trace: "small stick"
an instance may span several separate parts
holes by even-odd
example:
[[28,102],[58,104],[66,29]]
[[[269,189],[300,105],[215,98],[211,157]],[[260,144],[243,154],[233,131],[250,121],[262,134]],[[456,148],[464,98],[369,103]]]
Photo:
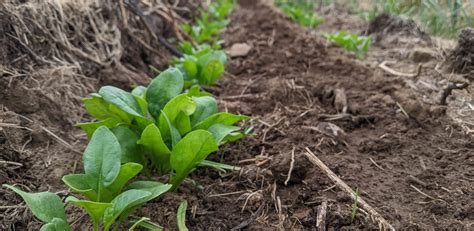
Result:
[[26,127],[15,124],[5,123],[1,123],[0,121],[0,127],[7,127],[14,128],[23,129],[27,130],[31,132],[33,131],[33,129]]
[[418,184],[424,187],[426,187],[428,184],[417,178],[415,176],[409,175],[408,178],[410,181]]
[[21,163],[10,161],[6,161],[0,160],[0,164],[13,165],[21,167],[24,165]]
[[418,66],[417,71],[416,73],[404,73],[396,71],[386,66],[386,64],[391,63],[393,63],[394,62],[384,61],[380,64],[379,63],[379,67],[385,71],[393,75],[405,77],[418,77],[421,72],[421,65]]
[[219,97],[223,100],[229,100],[245,98],[252,99],[259,98],[259,95],[253,94],[240,94],[242,95],[237,95],[227,96]]
[[128,18],[126,14],[125,7],[124,0],[120,0],[119,2],[120,8],[122,15],[122,19],[125,27],[127,28],[128,26]]
[[405,110],[401,105],[401,103],[400,105],[397,101],[396,104],[400,109],[405,116],[406,118],[410,118],[408,114]]
[[326,217],[327,205],[327,201],[323,201],[321,205],[318,207],[317,214],[317,218],[316,222],[317,230],[320,231],[325,231],[326,229]]
[[58,141],[58,142],[62,144],[69,149],[74,152],[82,154],[73,148],[69,143],[62,139],[51,131],[45,127],[41,125],[40,124],[40,128],[43,130]]
[[292,172],[294,167],[295,157],[294,159],[295,152],[295,148],[294,146],[292,150],[291,157],[290,167],[289,169],[287,178],[284,183],[285,185],[286,187],[291,177]]
[[417,192],[426,197],[432,200],[437,201],[441,201],[447,204],[450,204],[445,201],[441,199],[435,198],[423,192],[419,189],[412,185],[409,186],[411,187],[417,191]]
[[443,105],[447,105],[447,97],[452,94],[452,91],[456,89],[464,89],[468,87],[469,85],[469,84],[465,82],[463,83],[451,83],[444,89],[440,100],[440,104]]
[[[312,163],[318,167],[342,190],[347,193],[355,200],[355,192],[344,182],[333,172],[320,160],[316,157],[314,153],[306,146],[306,152],[303,152],[306,156]],[[367,211],[372,219],[377,222],[381,230],[388,230],[395,231],[394,227],[387,221],[373,208],[359,196],[357,199],[359,203],[360,207]]]
[[14,205],[8,206],[9,205],[5,206],[0,206],[0,210],[10,209],[15,208],[26,208],[26,206],[22,205]]
[[242,190],[240,191],[226,193],[216,194],[208,195],[208,197],[217,197],[226,196],[238,194],[244,193],[247,191]]
[[380,166],[371,158],[368,159],[378,168],[383,171],[385,170]]

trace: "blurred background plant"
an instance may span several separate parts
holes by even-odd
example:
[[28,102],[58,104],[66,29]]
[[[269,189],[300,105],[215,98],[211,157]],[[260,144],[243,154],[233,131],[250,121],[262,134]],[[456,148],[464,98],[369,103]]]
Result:
[[353,12],[359,15],[366,20],[370,21],[378,15],[382,13],[387,13],[393,15],[410,17],[418,21],[430,34],[447,38],[454,38],[461,29],[467,27],[474,27],[474,0],[314,0],[323,6],[337,5],[349,8]]
[[275,3],[278,7],[294,21],[303,26],[310,27],[316,27],[324,22],[324,18],[318,16],[315,10],[315,2],[310,0],[294,0],[290,1],[286,0],[276,0]]

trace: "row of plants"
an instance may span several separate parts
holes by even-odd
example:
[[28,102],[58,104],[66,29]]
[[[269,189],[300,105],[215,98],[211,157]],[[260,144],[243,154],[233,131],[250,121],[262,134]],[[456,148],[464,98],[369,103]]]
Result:
[[[193,46],[191,42],[183,42],[178,45],[185,55],[172,61],[173,65],[153,79],[148,86],[138,86],[129,92],[113,86],[104,86],[97,92],[84,99],[85,109],[96,121],[77,124],[91,138],[83,154],[83,173],[66,175],[61,179],[78,197],[68,196],[64,202],[83,208],[90,217],[94,230],[121,230],[126,228],[132,230],[139,227],[151,230],[161,230],[161,227],[144,218],[131,219],[131,214],[146,203],[169,191],[175,191],[195,168],[201,166],[212,167],[222,171],[235,168],[232,166],[207,160],[208,155],[219,150],[219,146],[245,137],[249,133],[234,125],[250,117],[219,111],[216,99],[208,92],[202,90],[201,85],[214,85],[225,71],[226,55],[220,48],[219,34],[229,22],[227,18],[235,3],[231,0],[218,0],[211,3],[206,10],[202,10],[195,25],[184,24],[183,28],[198,45]],[[65,211],[64,204],[60,197],[51,192],[27,193],[11,185],[3,185],[21,196],[34,215],[44,224],[40,230],[47,231],[56,231],[71,230]],[[187,230],[184,220],[187,204],[185,200],[177,211],[178,229]],[[158,176],[169,179],[164,183],[151,179]],[[140,174],[148,180],[132,180]]]
[[412,17],[420,22],[432,34],[448,38],[454,38],[460,30],[466,27],[471,27],[474,20],[474,4],[472,1],[456,0],[366,0],[364,5],[361,1],[351,0],[349,3],[347,0],[343,1],[333,0],[324,0],[322,4],[327,5],[341,4],[347,6],[354,12],[365,20],[370,21],[382,13],[387,13],[392,15]]
[[[299,24],[306,27],[314,28],[325,22],[323,18],[317,15],[315,9],[314,1],[306,0],[284,1],[286,0],[276,0],[275,3],[284,13],[290,17],[290,19]],[[347,31],[340,31],[333,33],[328,33],[324,35],[327,40],[332,43],[339,45],[347,51],[355,54],[357,58],[364,59],[372,43],[372,38],[369,36],[364,36],[346,32]]]

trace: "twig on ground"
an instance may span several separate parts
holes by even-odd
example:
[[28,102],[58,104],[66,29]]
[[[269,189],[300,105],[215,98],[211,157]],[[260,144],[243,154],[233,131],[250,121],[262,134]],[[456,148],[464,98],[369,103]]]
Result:
[[411,78],[419,76],[419,75],[421,72],[422,65],[420,64],[417,69],[417,72],[415,73],[404,73],[396,71],[392,69],[385,65],[389,63],[393,63],[395,62],[387,61],[383,61],[380,65],[379,63],[379,67],[385,71],[393,75],[405,77],[411,77]]
[[124,0],[119,0],[119,3],[122,16],[122,20],[125,27],[128,28],[128,18],[126,14]]
[[16,128],[23,129],[27,130],[31,132],[33,131],[33,129],[26,127],[15,124],[5,123],[1,123],[0,121],[0,127],[5,127]]
[[0,160],[0,164],[13,165],[21,167],[24,165],[21,163],[10,161],[6,161]]
[[231,192],[227,193],[215,194],[208,195],[208,197],[217,197],[226,196],[238,194],[245,193],[246,191],[244,190],[240,190],[242,191]]
[[295,149],[297,148],[293,147],[291,154],[291,158],[290,167],[289,169],[287,178],[284,183],[285,185],[285,187],[288,183],[291,177],[292,172],[294,167],[295,157],[294,158],[295,153]]
[[405,116],[405,117],[409,119],[410,117],[406,111],[402,106],[400,103],[396,102],[396,104],[400,109]]
[[383,171],[385,170],[380,166],[371,158],[368,159],[378,168]]
[[348,113],[339,113],[337,114],[321,114],[320,113],[319,118],[324,120],[327,121],[333,121],[340,120],[351,121],[356,123],[360,123],[364,121],[368,122],[373,121],[376,117],[372,115],[360,115],[354,116]]
[[26,208],[26,206],[24,205],[13,205],[9,206],[0,206],[0,210],[3,210],[15,208]]
[[437,198],[435,198],[423,192],[419,189],[412,185],[409,186],[411,187],[417,191],[417,192],[426,197],[432,200],[437,201],[441,201],[447,204],[448,204],[447,202],[441,199]]
[[[316,157],[314,153],[307,147],[304,153],[311,162],[318,167],[342,190],[350,195],[355,200],[355,192],[333,172],[320,160]],[[370,216],[369,217],[379,225],[379,229],[384,230],[395,230],[393,226],[387,221],[373,208],[369,204],[359,197],[357,198],[361,208],[365,209]]]
[[232,100],[244,98],[252,99],[256,99],[259,98],[259,95],[253,94],[241,94],[241,95],[225,96],[219,97],[220,99],[225,100]]
[[428,184],[417,178],[415,176],[409,175],[408,177],[409,181],[416,183],[424,187],[426,187]]
[[[269,127],[264,131],[264,132],[262,140],[262,142],[265,142],[267,135],[267,134],[270,130],[274,129],[281,133],[282,135],[286,135],[287,134],[279,129],[275,128],[278,124],[283,121],[287,117],[283,117],[281,118],[276,122],[275,123],[268,126],[268,123],[261,123],[267,126]],[[258,121],[262,122],[262,120],[258,119]]]
[[443,88],[443,92],[441,96],[440,103],[442,105],[447,105],[447,97],[451,95],[453,90],[459,90],[467,88],[470,85],[466,82],[462,83],[450,83],[444,90]]
[[327,205],[327,201],[323,201],[321,205],[318,207],[317,214],[316,226],[318,231],[325,231],[326,229],[326,221]]
[[40,128],[50,135],[52,137],[56,139],[57,141],[70,150],[76,153],[82,154],[82,153],[74,149],[72,145],[69,144],[69,143],[62,139],[58,136],[45,127],[41,125],[40,124]]
[[243,212],[244,211],[249,200],[252,196],[257,195],[262,192],[260,191],[262,190],[257,190],[257,191],[250,193],[249,194],[246,199],[242,208],[241,212]]
[[[82,153],[81,152],[74,149],[72,145],[69,144],[69,143],[62,139],[58,136],[45,127],[41,125],[29,118],[20,114],[16,114],[20,117],[30,122],[30,123],[34,123],[39,125],[39,127],[49,135],[55,139],[61,144],[70,150],[74,152],[82,155]],[[30,131],[33,131],[31,128]]]

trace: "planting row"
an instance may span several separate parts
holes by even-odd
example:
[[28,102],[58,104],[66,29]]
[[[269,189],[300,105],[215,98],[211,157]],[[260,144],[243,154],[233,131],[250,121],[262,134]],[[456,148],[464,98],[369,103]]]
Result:
[[[83,208],[90,217],[94,230],[116,230],[126,228],[133,230],[138,227],[154,230],[161,230],[159,226],[150,222],[148,218],[129,219],[129,215],[147,202],[156,198],[166,192],[176,190],[186,178],[196,167],[203,166],[213,167],[221,171],[233,169],[232,166],[206,160],[208,155],[219,150],[219,146],[245,137],[249,131],[244,131],[235,124],[250,117],[219,111],[216,99],[209,93],[203,90],[200,85],[214,85],[225,71],[226,55],[220,48],[219,32],[230,22],[225,18],[231,13],[234,4],[232,0],[219,0],[210,4],[206,11],[202,10],[195,25],[183,24],[183,30],[194,40],[178,44],[185,56],[172,60],[173,65],[153,79],[147,87],[141,86],[136,87],[130,92],[111,86],[105,86],[84,100],[85,109],[96,121],[77,124],[87,133],[90,140],[83,155],[84,172],[79,174],[71,174],[64,176],[62,180],[78,197],[70,196],[66,198],[65,202]],[[20,195],[37,218],[46,224],[40,229],[50,231],[71,230],[61,198],[51,192],[28,193],[10,185],[3,185]],[[184,220],[187,203],[183,201],[177,214],[179,230],[187,230]],[[152,176],[167,176],[168,181],[164,183],[150,180]],[[149,180],[132,181],[140,173]]]
[[[312,28],[316,27],[321,24],[324,23],[324,19],[317,15],[315,11],[314,1],[289,1],[275,0],[275,4],[289,17],[294,21],[303,26]],[[372,39],[371,37],[356,35],[358,34],[353,34],[343,31],[338,32],[325,34],[326,39],[330,42],[338,45],[342,47],[347,51],[355,54],[359,59],[363,59],[366,55],[372,43]]]

